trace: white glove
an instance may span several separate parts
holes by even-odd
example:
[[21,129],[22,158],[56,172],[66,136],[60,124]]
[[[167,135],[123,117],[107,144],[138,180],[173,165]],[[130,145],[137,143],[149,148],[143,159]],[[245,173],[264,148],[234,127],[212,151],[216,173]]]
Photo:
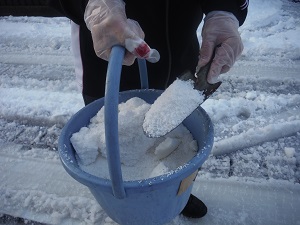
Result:
[[211,67],[207,77],[207,81],[212,84],[218,82],[218,76],[222,73],[228,72],[234,63],[241,54],[243,50],[243,44],[240,35],[238,31],[239,23],[235,16],[231,13],[222,11],[215,11],[208,13],[204,20],[204,24],[202,30],[202,43],[200,51],[200,56],[196,71],[197,72],[202,67],[208,63],[212,56],[215,46],[222,44],[216,51],[215,57],[211,65]]
[[125,65],[132,65],[136,57],[137,58],[144,58],[151,62],[156,62],[159,60],[160,56],[157,50],[150,48],[147,43],[143,40],[145,36],[144,33],[139,25],[136,21],[128,19],[125,12],[125,3],[121,0],[89,0],[84,15],[84,19],[88,28],[91,32],[95,51],[97,56],[108,61],[111,49],[114,45],[122,45],[127,49],[123,63]]

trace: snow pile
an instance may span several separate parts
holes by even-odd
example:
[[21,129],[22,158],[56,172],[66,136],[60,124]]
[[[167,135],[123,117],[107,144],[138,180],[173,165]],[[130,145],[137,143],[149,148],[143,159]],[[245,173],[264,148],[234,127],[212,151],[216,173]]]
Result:
[[166,134],[178,126],[188,116],[203,102],[204,98],[200,91],[193,88],[194,84],[192,80],[185,81],[177,79],[168,87],[154,103],[146,114],[145,119],[143,124],[143,128],[146,133],[149,137],[158,137],[162,136]]
[[[272,5],[268,0],[264,0],[260,1],[250,1],[249,12],[245,24],[240,28],[241,34],[245,48],[243,54],[243,56],[251,59],[257,61],[263,60],[275,63],[282,61],[299,60],[300,56],[300,44],[299,40],[300,26],[300,18],[296,15],[292,14],[288,16],[284,10],[277,11],[280,9],[288,9],[288,7],[293,7],[292,4],[287,2],[288,1],[276,0],[272,1]],[[300,9],[299,4],[293,4],[296,8]],[[271,55],[274,56],[270,58]],[[274,58],[276,58],[274,62]]]
[[[242,133],[217,142],[214,145],[212,153],[215,155],[219,155],[233,152],[238,150],[243,149],[271,141],[276,140],[283,137],[291,136],[300,132],[300,120],[294,120],[296,121],[275,124],[271,124],[261,128],[254,129],[250,129]],[[285,148],[285,152],[288,157],[293,157],[294,154],[292,150],[288,148]]]
[[[123,175],[125,180],[143,179],[164,174],[188,162],[197,152],[197,145],[189,131],[182,125],[178,127],[166,136],[159,138],[149,138],[143,133],[142,125],[145,114],[149,109],[150,105],[140,98],[134,97],[123,103],[119,104],[119,137],[120,155],[122,166]],[[80,131],[72,135],[71,140],[79,159],[79,164],[83,170],[96,176],[109,179],[108,168],[106,159],[107,155],[104,127],[104,106],[99,111],[96,116],[91,119],[88,127],[81,128]]]

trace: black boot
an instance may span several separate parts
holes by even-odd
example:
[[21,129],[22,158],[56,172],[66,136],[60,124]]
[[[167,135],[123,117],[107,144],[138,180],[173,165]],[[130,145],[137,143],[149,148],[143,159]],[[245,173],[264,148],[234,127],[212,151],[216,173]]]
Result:
[[182,211],[181,214],[186,217],[193,218],[200,218],[206,215],[207,211],[207,208],[205,204],[199,199],[195,196],[191,194],[187,203],[185,207]]

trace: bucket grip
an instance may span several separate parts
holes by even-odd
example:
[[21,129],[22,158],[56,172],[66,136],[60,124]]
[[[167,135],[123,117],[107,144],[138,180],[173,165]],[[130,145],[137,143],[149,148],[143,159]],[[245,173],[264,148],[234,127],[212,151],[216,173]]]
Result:
[[[119,146],[118,129],[118,115],[119,93],[120,79],[122,67],[122,64],[125,52],[125,48],[121,46],[114,46],[112,49],[108,65],[106,78],[104,111],[105,129],[105,135],[107,150],[107,158],[110,177],[111,180],[113,193],[116,198],[122,199],[126,197],[121,167]],[[140,75],[141,83],[141,88],[148,88],[148,79],[147,72],[146,63],[145,59],[138,59]]]

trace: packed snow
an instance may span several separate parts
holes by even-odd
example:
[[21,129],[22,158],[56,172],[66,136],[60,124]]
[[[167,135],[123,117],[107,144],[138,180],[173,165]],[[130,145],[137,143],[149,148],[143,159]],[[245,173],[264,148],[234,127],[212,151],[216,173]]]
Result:
[[[203,165],[197,176],[192,192],[208,205],[208,213],[204,218],[197,220],[187,219],[180,215],[168,224],[171,225],[212,224],[300,224],[300,136],[300,4],[285,0],[251,0],[248,18],[240,30],[245,49],[241,57],[228,74],[221,75],[222,84],[216,93],[202,104],[214,124],[215,140],[212,153]],[[113,225],[117,224],[109,218],[92,196],[89,190],[69,176],[62,167],[57,150],[58,138],[62,128],[72,115],[84,106],[80,92],[77,87],[70,45],[70,22],[67,18],[17,17],[0,17],[0,188],[0,224],[89,224]],[[201,42],[201,23],[198,35]],[[159,170],[163,170],[164,165],[160,165]]]

